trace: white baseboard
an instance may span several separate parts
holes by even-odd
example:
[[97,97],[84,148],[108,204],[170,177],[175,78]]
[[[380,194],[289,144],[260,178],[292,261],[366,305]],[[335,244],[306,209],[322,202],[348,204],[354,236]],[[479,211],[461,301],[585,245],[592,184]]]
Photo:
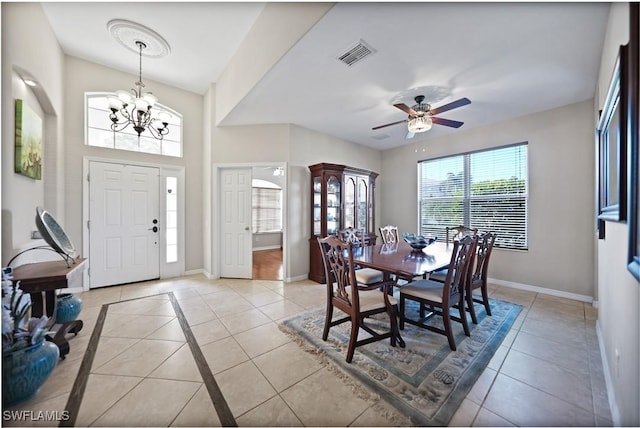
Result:
[[258,251],[275,249],[279,249],[283,248],[279,245],[271,245],[273,246],[255,247],[251,250],[255,251]]
[[290,282],[296,282],[306,280],[308,279],[308,274],[304,274],[306,275],[301,275],[293,277],[290,277],[286,278],[285,282],[289,283]]
[[490,283],[502,286],[549,295],[580,301],[593,304],[594,301],[592,296],[581,295],[579,294],[567,292],[536,286],[497,279],[489,278],[487,283]]
[[198,274],[202,274],[206,276],[210,279],[207,273],[205,273],[204,269],[200,268],[201,269],[196,269],[185,271],[184,274],[186,276],[194,275]]
[[613,426],[622,426],[621,418],[615,395],[615,391],[613,387],[613,382],[609,370],[608,371],[609,366],[606,354],[604,351],[605,348],[599,321],[596,321],[596,330],[600,353],[602,362],[609,405],[612,417]]

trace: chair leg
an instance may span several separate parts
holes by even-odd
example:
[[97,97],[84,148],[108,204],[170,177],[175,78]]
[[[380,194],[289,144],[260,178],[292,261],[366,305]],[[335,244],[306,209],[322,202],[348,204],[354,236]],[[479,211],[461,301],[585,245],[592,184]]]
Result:
[[390,320],[391,333],[390,342],[391,346],[394,347],[396,346],[396,342],[398,335],[398,330],[397,315],[396,306],[387,307],[387,312],[389,316]]
[[352,317],[352,322],[350,338],[348,348],[346,359],[347,363],[351,363],[354,355],[360,324],[359,319]]
[[333,306],[330,302],[327,305],[326,311],[324,328],[322,337],[323,341],[327,340],[333,313]]
[[471,292],[470,292],[466,294],[467,307],[469,312],[471,316],[472,321],[474,324],[478,324],[477,319],[476,313],[475,312],[474,305],[473,296]]
[[487,288],[486,283],[481,286],[482,297],[483,301],[486,311],[487,315],[491,316],[491,310],[489,302]]
[[451,327],[449,312],[449,308],[442,308],[442,312],[443,324],[450,348],[454,351],[456,350],[456,346]]
[[404,296],[400,293],[399,308],[399,328],[400,330],[404,330],[405,318],[405,300]]
[[466,336],[470,336],[470,332],[467,320],[465,307],[464,304],[464,299],[461,298],[458,306],[460,315],[461,322]]

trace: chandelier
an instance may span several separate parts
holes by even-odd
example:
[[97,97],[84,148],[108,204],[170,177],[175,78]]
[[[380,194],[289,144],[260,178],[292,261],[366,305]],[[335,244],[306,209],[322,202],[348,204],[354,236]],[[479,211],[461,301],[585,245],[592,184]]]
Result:
[[150,92],[143,92],[145,85],[142,80],[142,55],[143,49],[147,48],[147,44],[138,40],[135,43],[139,50],[139,79],[134,83],[136,88],[132,88],[130,92],[122,90],[116,91],[116,96],[108,96],[109,107],[111,111],[109,115],[111,122],[111,128],[114,132],[119,132],[131,125],[138,135],[138,138],[147,129],[153,137],[160,140],[169,132],[168,123],[171,117],[169,113],[154,108],[157,98]]

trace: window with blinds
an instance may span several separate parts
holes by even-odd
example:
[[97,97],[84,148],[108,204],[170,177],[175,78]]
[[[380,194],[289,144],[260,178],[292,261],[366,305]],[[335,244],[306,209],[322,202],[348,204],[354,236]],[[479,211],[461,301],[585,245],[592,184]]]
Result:
[[282,189],[253,187],[252,190],[252,223],[253,233],[276,232],[282,231]]
[[492,231],[497,234],[496,247],[523,250],[527,250],[527,205],[528,201],[527,168],[527,144],[523,143],[504,147],[418,162],[419,234],[436,236],[440,239],[445,240],[445,227],[461,225],[476,228],[481,232]]

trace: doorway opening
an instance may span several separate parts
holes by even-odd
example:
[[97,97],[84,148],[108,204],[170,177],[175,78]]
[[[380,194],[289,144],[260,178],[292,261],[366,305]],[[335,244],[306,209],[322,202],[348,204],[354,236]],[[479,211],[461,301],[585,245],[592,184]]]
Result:
[[278,249],[256,250],[253,251],[253,260],[252,279],[257,280],[284,280],[283,257],[283,253],[281,248]]
[[[213,213],[213,225],[220,227],[219,233],[215,233],[215,226],[212,241],[215,256],[212,260],[212,277],[248,278],[262,280],[276,280],[283,281],[287,279],[286,264],[287,255],[286,246],[286,208],[287,204],[286,177],[286,163],[263,163],[214,165],[214,188],[218,190],[212,201],[217,208]],[[249,209],[244,210],[250,217],[249,221],[243,220],[241,227],[234,227],[234,223],[246,218],[245,214],[236,214],[228,207],[237,207],[241,195],[249,192]],[[235,187],[231,188],[229,183],[235,182],[234,176],[245,172],[250,174],[250,180],[240,180],[249,184],[248,188]],[[237,264],[239,268],[248,267],[246,275],[233,269]],[[234,233],[235,229],[239,230],[230,240],[225,237]],[[241,242],[237,249],[231,244]]]

